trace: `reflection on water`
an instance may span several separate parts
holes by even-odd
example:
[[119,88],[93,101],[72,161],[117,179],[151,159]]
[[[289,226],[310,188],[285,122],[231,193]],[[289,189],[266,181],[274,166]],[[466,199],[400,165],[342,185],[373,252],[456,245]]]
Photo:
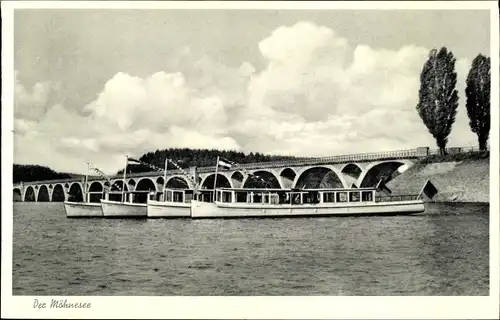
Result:
[[187,220],[66,219],[62,203],[15,203],[14,208],[13,295],[488,295],[489,259],[489,205],[446,206],[434,204],[426,214],[413,216],[375,217],[214,220]]

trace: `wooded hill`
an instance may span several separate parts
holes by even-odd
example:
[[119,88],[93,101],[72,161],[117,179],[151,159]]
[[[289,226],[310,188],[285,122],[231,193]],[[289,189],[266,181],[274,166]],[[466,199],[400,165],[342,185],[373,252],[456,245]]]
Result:
[[36,181],[44,180],[61,179],[65,179],[74,177],[76,176],[71,174],[65,173],[60,173],[53,170],[47,167],[36,165],[22,165],[14,164],[13,169],[13,183]]
[[[220,157],[239,164],[261,162],[300,159],[296,157],[287,156],[265,155],[261,153],[252,153],[247,154],[240,152],[229,150],[230,151],[211,149],[168,148],[170,149],[158,150],[144,154],[137,159],[163,169],[165,161],[167,157],[179,164],[180,167],[185,168],[195,166],[200,167],[215,166],[217,157]],[[14,164],[13,173],[13,183],[45,180],[75,178],[83,177],[81,174],[63,173],[57,172],[47,167],[36,165],[22,165]],[[129,164],[127,172],[133,173],[138,172],[147,172],[152,169],[141,165]],[[175,167],[169,164],[168,170],[175,169]],[[123,173],[123,168],[116,173]]]
[[[246,154],[242,152],[211,149],[168,148],[170,149],[159,150],[143,154],[138,160],[151,164],[160,168],[164,168],[165,159],[168,158],[176,162],[180,167],[185,168],[196,166],[201,167],[216,166],[217,156],[239,164],[250,163],[274,161],[301,159],[301,158],[289,156],[267,155],[258,152]],[[135,173],[136,172],[145,172],[152,170],[144,166],[133,164],[129,164],[127,172]],[[173,165],[169,164],[168,169],[176,169]],[[123,168],[116,173],[123,173]]]

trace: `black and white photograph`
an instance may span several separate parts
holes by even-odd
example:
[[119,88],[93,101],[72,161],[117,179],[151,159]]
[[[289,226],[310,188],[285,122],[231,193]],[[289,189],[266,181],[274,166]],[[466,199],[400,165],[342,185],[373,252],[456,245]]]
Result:
[[106,318],[371,318],[497,318],[499,307],[498,251],[499,99],[498,7],[496,2],[271,2],[94,2],[4,1],[2,11],[2,317]]

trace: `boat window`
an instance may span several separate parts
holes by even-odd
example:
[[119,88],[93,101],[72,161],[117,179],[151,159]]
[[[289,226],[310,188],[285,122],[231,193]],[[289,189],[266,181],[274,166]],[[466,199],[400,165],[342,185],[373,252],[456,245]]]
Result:
[[261,203],[262,201],[262,195],[259,193],[254,193],[253,198],[253,203]]
[[173,202],[183,202],[183,191],[174,191],[173,194]]
[[247,201],[247,193],[245,192],[235,192],[235,201],[241,203],[246,203]]
[[272,195],[271,193],[270,200],[270,204],[279,204],[280,202],[280,196],[277,194],[273,193]]
[[278,195],[279,199],[279,203],[282,204],[288,203],[290,202],[289,193],[281,192],[279,192]]
[[362,194],[362,201],[373,201],[372,196],[372,191],[363,191]]
[[327,202],[331,203],[335,202],[335,193],[331,192],[325,192],[323,195],[323,202]]
[[264,196],[263,203],[267,204],[270,203],[270,199],[269,194],[264,194]]
[[190,192],[186,191],[185,196],[185,202],[191,202],[192,199],[193,201],[194,196],[193,192]]
[[293,204],[301,204],[301,194],[299,193],[291,193],[292,203]]
[[349,192],[349,201],[352,202],[359,202],[360,200],[360,196],[359,191],[354,191],[356,192]]
[[224,202],[228,203],[232,202],[232,192],[228,191],[224,192],[222,192],[222,202]]
[[308,203],[312,203],[313,201],[313,197],[311,193],[304,193],[303,196],[303,203],[307,204]]
[[303,203],[315,204],[320,202],[319,196],[319,192],[315,191],[309,191],[311,192],[303,193]]
[[170,201],[172,201],[172,192],[170,191],[166,191],[166,201],[172,202]]
[[204,192],[200,194],[199,197],[200,198],[202,202],[212,202],[213,197],[213,193],[212,192],[208,193]]
[[346,202],[348,201],[347,192],[338,192],[336,195],[336,202]]
[[220,191],[216,191],[216,201],[221,201],[221,196],[222,192]]

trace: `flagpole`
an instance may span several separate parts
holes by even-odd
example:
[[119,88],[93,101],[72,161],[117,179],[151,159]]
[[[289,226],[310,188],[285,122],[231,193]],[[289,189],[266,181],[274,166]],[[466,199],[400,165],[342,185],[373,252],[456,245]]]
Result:
[[126,202],[124,197],[125,195],[125,190],[126,178],[126,174],[128,163],[128,156],[126,156],[126,162],[123,174],[122,192],[122,202]]
[[87,162],[87,171],[85,176],[84,187],[84,195],[85,199],[84,202],[86,203],[90,201],[88,201],[87,190],[88,178],[88,174],[90,170],[90,162]]
[[165,191],[167,182],[167,175],[168,161],[168,157],[166,157],[165,161],[164,176],[163,193],[163,200],[166,201],[166,195]]
[[214,187],[213,200],[215,203],[216,199],[216,186],[218,170],[219,159],[219,155],[217,158],[215,174],[214,181]]

